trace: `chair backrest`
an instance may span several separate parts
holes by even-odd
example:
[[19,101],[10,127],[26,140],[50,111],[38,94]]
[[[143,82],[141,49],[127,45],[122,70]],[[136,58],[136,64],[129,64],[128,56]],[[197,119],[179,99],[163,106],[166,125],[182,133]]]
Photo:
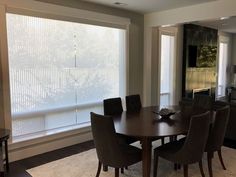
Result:
[[192,99],[182,99],[179,103],[181,114],[182,117],[185,118],[190,118],[192,114],[192,106],[193,102]]
[[206,151],[209,152],[209,151],[213,152],[219,150],[223,144],[224,139],[228,122],[229,118],[230,107],[228,106],[226,106],[216,111],[215,120],[211,128],[211,131],[210,131],[206,147]]
[[235,89],[231,89],[231,94],[230,99],[232,100],[236,100],[236,89],[234,88]]
[[208,112],[198,115],[192,116],[190,122],[189,130],[184,144],[180,151],[181,159],[187,164],[195,163],[201,160],[203,153],[204,153],[205,147],[209,133],[210,121],[210,112]]
[[211,96],[206,95],[202,95],[198,94],[200,95],[195,95],[193,102],[193,113],[192,115],[200,114],[205,112],[207,111],[211,111],[213,107],[213,100]]
[[120,97],[116,98],[111,98],[103,100],[104,111],[104,115],[118,115],[122,113],[123,111],[122,102]]
[[141,102],[140,95],[136,94],[137,95],[132,95],[126,96],[126,104],[127,112],[136,112],[140,111],[140,110],[142,106]]
[[124,159],[122,152],[119,147],[117,136],[115,131],[114,124],[112,117],[108,116],[99,115],[94,113],[90,113],[91,117],[91,125],[94,142],[98,158],[101,163],[108,166],[114,167],[119,166],[119,165]]

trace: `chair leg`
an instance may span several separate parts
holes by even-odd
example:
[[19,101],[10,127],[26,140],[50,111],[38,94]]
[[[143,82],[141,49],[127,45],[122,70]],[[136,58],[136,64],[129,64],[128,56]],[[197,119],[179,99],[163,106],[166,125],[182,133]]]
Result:
[[5,177],[5,173],[4,172],[0,172],[0,177]]
[[106,172],[108,171],[108,166],[104,166],[103,164],[103,171]]
[[121,168],[121,173],[124,174],[124,168]]
[[101,170],[102,165],[100,161],[98,164],[98,167],[96,177],[99,177]]
[[119,168],[115,168],[115,177],[119,177]]
[[226,168],[224,164],[222,156],[221,150],[222,149],[218,150],[218,153],[219,159],[224,170],[226,170]]
[[154,159],[153,172],[153,177],[157,177],[157,173],[158,163],[158,158],[157,154],[154,153]]
[[212,166],[212,160],[213,154],[208,152],[207,155],[208,162],[208,166],[209,176],[212,177],[213,177]]
[[174,163],[174,170],[177,171],[178,169],[178,164],[176,163]]
[[199,166],[201,174],[202,177],[205,177],[204,170],[203,169],[202,160],[199,161]]
[[184,165],[184,169],[183,167],[184,171],[184,177],[188,177],[188,165]]
[[161,144],[164,145],[165,143],[165,138],[163,138],[165,137],[161,138]]

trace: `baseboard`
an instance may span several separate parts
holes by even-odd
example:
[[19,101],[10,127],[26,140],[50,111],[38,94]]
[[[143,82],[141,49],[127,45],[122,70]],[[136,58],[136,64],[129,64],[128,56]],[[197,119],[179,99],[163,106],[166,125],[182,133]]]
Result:
[[77,130],[79,131],[74,130],[73,133],[68,133],[68,132],[53,136],[53,135],[49,137],[45,137],[41,140],[38,140],[34,142],[25,142],[15,144],[11,144],[9,147],[9,161],[11,162],[19,160],[37,155],[48,152],[58,149],[73,145],[91,140],[92,140],[92,134],[90,129],[85,129],[83,130]]

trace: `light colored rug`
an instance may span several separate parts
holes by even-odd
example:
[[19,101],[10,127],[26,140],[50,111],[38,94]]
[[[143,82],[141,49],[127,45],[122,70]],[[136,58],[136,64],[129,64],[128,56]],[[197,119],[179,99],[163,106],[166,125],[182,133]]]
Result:
[[[95,149],[93,149],[88,151],[78,154],[71,156],[49,163],[27,170],[28,173],[33,177],[95,177],[97,168],[98,162]],[[221,166],[217,154],[213,160],[213,167],[214,177],[236,177],[236,150],[224,147],[223,147],[222,151],[225,163],[227,170],[223,170]],[[178,171],[173,171],[173,164],[165,160],[161,159],[160,158],[158,172],[158,177],[183,177],[182,169]],[[119,175],[122,177],[142,177],[142,169],[141,162],[132,166],[130,166],[128,170],[125,170],[125,174]],[[195,165],[190,165],[189,173],[189,177],[201,177],[199,169],[198,164],[193,164]],[[100,177],[114,177],[114,169],[109,168],[108,172],[101,172]],[[208,176],[207,165],[206,157],[204,157],[204,161],[203,163],[206,176]]]

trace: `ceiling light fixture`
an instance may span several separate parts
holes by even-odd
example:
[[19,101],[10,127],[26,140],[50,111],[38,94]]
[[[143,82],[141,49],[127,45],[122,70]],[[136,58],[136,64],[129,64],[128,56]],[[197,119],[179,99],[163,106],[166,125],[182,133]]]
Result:
[[163,25],[160,27],[168,27],[175,26],[173,24],[169,24],[167,25]]
[[225,20],[231,18],[229,17],[221,17],[220,20]]
[[116,2],[113,4],[120,6],[124,6],[129,5],[121,2]]

